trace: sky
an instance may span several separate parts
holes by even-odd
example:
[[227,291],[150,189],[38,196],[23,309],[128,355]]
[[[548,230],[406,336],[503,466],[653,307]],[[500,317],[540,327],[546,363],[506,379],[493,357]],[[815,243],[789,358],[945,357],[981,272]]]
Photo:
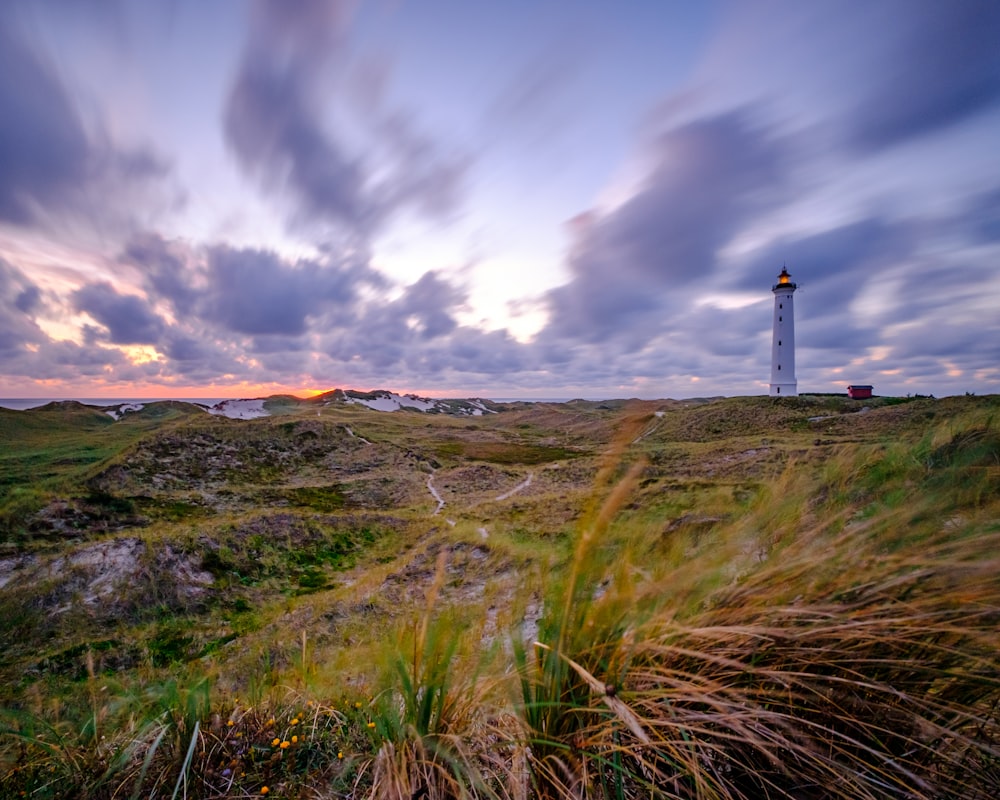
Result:
[[844,392],[848,384],[870,384],[882,395],[1000,393],[1000,4],[993,0],[758,0],[740,2],[527,0],[486,3],[451,0],[274,0],[266,2],[6,0],[0,7],[0,397],[247,397],[351,388],[463,397],[654,398],[767,394],[775,276],[786,266],[795,282],[796,375],[800,392]]

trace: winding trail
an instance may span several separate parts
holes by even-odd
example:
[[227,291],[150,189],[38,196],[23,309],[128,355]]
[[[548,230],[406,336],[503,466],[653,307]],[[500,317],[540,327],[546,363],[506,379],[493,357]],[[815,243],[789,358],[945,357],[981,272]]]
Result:
[[[653,422],[630,443],[633,444],[637,444],[643,439],[653,434],[660,428],[662,423],[657,421],[658,422]],[[653,413],[656,419],[662,419],[666,413],[663,410],[659,410]]]
[[427,487],[430,492],[438,504],[432,515],[437,515],[441,511],[445,504],[445,502],[436,489],[433,484],[433,473],[427,477]]
[[369,445],[373,444],[371,442],[363,437],[357,436],[349,426],[345,425],[344,428],[349,435],[354,438],[358,438],[362,443]]
[[505,500],[517,493],[529,487],[533,481],[534,473],[529,473],[526,479],[521,483],[504,493],[495,498],[496,501],[500,501]]
[[[433,483],[434,474],[433,472],[427,476],[426,486],[429,492],[437,503],[437,506],[430,516],[435,516],[439,514],[446,504],[444,500]],[[534,473],[531,471],[523,481],[506,492],[496,497],[494,501],[501,501],[505,500],[529,487],[533,483]],[[476,529],[484,540],[490,537],[489,531],[484,527],[480,527]],[[457,524],[455,520],[449,518],[445,520],[449,526],[453,527]],[[347,428],[348,432],[353,436],[355,435]]]

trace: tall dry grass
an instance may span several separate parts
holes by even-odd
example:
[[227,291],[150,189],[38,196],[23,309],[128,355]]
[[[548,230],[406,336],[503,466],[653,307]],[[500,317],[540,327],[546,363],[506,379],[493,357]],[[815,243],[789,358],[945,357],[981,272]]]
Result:
[[614,524],[632,497],[645,465],[630,459],[629,444],[645,421],[624,426],[597,479],[593,501],[582,513],[574,555],[563,573],[552,578],[536,640],[525,642],[512,630],[508,657],[481,662],[456,610],[439,603],[447,572],[441,560],[423,614],[391,644],[385,683],[374,699],[309,699],[311,726],[303,727],[305,699],[271,700],[254,709],[191,707],[191,694],[162,692],[143,714],[112,713],[111,702],[92,695],[94,727],[60,725],[54,742],[39,716],[8,718],[3,742],[0,790],[38,797],[252,796],[349,797],[443,800],[453,798],[615,798],[862,800],[991,800],[1000,794],[1000,432],[988,413],[951,421],[924,439],[849,448],[820,465],[794,465],[739,516],[692,540],[671,542],[672,563],[652,564],[666,534],[622,530]]
[[[534,794],[540,797],[813,798],[985,798],[1000,796],[1000,541],[997,431],[991,420],[972,419],[914,444],[897,443],[843,456],[818,485],[808,470],[790,471],[747,516],[727,528],[683,566],[641,587],[622,587],[597,597],[594,564],[587,557],[592,538],[607,532],[599,522],[615,512],[630,484],[625,477],[581,536],[572,570],[534,649],[521,655],[521,704]],[[721,570],[737,576],[725,588],[704,592],[704,575]],[[756,529],[754,547],[748,547],[747,533]]]

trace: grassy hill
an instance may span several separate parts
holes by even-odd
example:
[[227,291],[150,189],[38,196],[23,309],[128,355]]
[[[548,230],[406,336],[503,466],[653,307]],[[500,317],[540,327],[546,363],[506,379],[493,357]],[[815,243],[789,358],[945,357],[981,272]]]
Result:
[[481,406],[387,413],[344,402],[343,392],[307,402],[280,396],[264,403],[272,417],[230,420],[182,403],[155,403],[114,418],[98,409],[65,402],[23,412],[0,410],[0,705],[0,795],[43,797],[362,797],[993,798],[1000,795],[1000,397],[850,400],[831,396]]

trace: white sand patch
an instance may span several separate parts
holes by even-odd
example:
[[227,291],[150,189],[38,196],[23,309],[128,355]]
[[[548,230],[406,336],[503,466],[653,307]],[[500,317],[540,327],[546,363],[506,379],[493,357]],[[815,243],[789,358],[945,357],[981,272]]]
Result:
[[402,395],[392,392],[383,390],[374,392],[368,397],[359,397],[347,394],[345,403],[362,405],[372,410],[390,412],[406,409],[411,409],[423,412],[435,412],[453,415],[481,416],[485,413],[495,413],[486,407],[481,399],[463,400],[442,400],[420,397],[413,394]]
[[422,411],[427,411],[435,408],[439,405],[433,400],[419,398],[414,395],[406,395],[404,396],[396,396],[401,407],[415,408]]
[[45,562],[33,555],[0,560],[0,585],[5,588],[9,585],[19,592],[36,592],[42,585],[47,607],[55,614],[64,613],[76,607],[101,605],[120,600],[123,594],[141,590],[136,588],[147,574],[168,574],[179,594],[188,597],[200,596],[212,585],[214,577],[200,568],[200,559],[166,545],[150,551],[142,539],[127,537],[88,544]]
[[394,397],[380,397],[373,399],[351,399],[351,402],[363,405],[373,410],[393,412],[397,411],[401,408],[401,404]]
[[250,400],[238,399],[232,399],[223,401],[207,409],[208,413],[233,419],[251,419],[270,416],[268,412],[264,410],[264,399],[254,399]]
[[475,416],[480,416],[486,413],[492,414],[497,412],[486,407],[480,399],[472,399],[468,401],[470,405],[474,407],[471,413]]
[[106,410],[105,413],[112,417],[116,421],[117,421],[128,412],[133,412],[140,411],[144,408],[144,404],[140,403],[132,403],[128,404],[123,404],[116,408]]
[[[87,546],[65,556],[59,557],[49,565],[50,574],[54,576],[63,576],[71,569],[87,576],[87,589],[82,598],[84,603],[92,604],[102,597],[109,595],[118,584],[133,577],[138,568],[138,562],[145,549],[144,543],[140,539],[126,538]],[[68,605],[57,611],[69,610]]]
[[17,578],[21,571],[27,568],[36,566],[38,559],[34,556],[25,556],[0,559],[0,588],[5,587],[8,583]]
[[390,392],[378,392],[374,398],[370,399],[347,396],[347,403],[360,404],[374,410],[391,412],[400,410],[402,408],[411,408],[423,411],[434,410],[438,405],[435,401],[411,395],[401,395]]

